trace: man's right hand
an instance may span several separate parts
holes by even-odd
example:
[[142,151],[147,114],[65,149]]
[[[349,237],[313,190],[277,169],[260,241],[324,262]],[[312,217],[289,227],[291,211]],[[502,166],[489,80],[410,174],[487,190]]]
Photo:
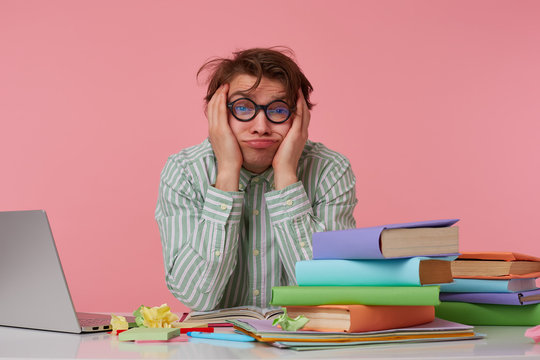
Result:
[[209,139],[216,157],[218,170],[215,188],[225,191],[238,191],[240,172],[241,167],[243,163],[243,157],[238,142],[229,125],[228,118],[228,113],[226,104],[229,84],[224,84],[217,89],[207,106],[207,115],[209,127]]

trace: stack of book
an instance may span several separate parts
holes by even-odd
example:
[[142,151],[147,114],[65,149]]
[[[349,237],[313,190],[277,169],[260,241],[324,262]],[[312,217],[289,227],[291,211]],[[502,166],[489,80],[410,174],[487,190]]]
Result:
[[[458,220],[453,219],[400,224],[394,224],[375,227],[316,233],[313,236],[313,260],[297,262],[295,271],[298,286],[281,286],[272,288],[272,305],[285,307],[290,317],[305,315],[309,320],[302,330],[341,334],[341,342],[347,333],[353,340],[360,333],[392,330],[420,326],[436,321],[434,308],[439,302],[439,284],[452,282],[451,262],[458,254],[458,228],[453,226]],[[429,338],[449,336],[443,332],[429,331]],[[470,337],[475,335],[469,327],[463,336]]]
[[538,325],[540,321],[540,289],[537,285],[537,280],[540,276],[540,258],[519,253],[505,252],[468,252],[462,254],[452,263],[453,283],[442,285],[440,296],[441,304],[436,307],[436,315],[441,318],[473,325]]
[[272,288],[272,305],[285,307],[289,316],[305,315],[309,320],[301,331],[286,331],[272,326],[269,320],[232,320],[236,329],[254,337],[258,340],[298,350],[315,349],[381,343],[460,340],[479,338],[471,326],[435,318],[434,305],[439,304],[439,284],[452,282],[451,261],[456,258],[458,251],[458,229],[454,225],[458,220],[453,219],[389,225],[313,234],[313,248],[314,260],[297,262],[295,270],[298,286],[281,286]]

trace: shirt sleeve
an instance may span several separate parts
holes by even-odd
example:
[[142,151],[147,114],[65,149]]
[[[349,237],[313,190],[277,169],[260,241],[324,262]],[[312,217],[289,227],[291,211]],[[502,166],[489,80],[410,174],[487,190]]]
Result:
[[181,166],[175,161],[169,159],[161,175],[158,200],[155,214],[161,236],[167,285],[171,292],[184,304],[194,310],[205,311],[214,309],[222,298],[225,287],[236,265],[240,222],[244,195],[240,192],[227,192],[208,186],[206,194],[202,195],[194,189],[193,180],[185,166]]
[[357,201],[355,190],[356,181],[349,162],[345,161],[341,163],[336,163],[320,176],[313,201],[308,198],[305,188],[301,181],[282,189],[266,193],[265,197],[271,220],[279,246],[280,256],[291,285],[296,284],[295,265],[297,261],[313,259],[312,234],[316,232],[355,228],[356,224],[353,214]]

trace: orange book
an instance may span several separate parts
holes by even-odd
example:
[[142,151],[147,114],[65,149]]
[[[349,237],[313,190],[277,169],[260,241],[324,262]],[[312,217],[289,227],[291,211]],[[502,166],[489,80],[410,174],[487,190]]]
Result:
[[299,315],[304,315],[310,320],[301,330],[309,330],[331,332],[363,332],[393,329],[418,325],[433,321],[435,317],[434,306],[390,306],[368,305],[323,305],[319,306],[286,306],[289,317],[294,318]]
[[540,258],[524,254],[511,252],[464,252],[455,260],[451,264],[453,278],[499,279],[528,278],[540,277]]

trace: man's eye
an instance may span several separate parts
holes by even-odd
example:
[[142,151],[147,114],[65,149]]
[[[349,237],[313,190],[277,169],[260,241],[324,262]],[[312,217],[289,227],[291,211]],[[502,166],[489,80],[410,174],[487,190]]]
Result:
[[235,109],[237,112],[248,112],[251,110],[248,107],[244,106],[236,106]]
[[289,112],[290,111],[286,108],[277,108],[270,110],[271,113],[278,114],[282,115],[283,114],[288,114]]

